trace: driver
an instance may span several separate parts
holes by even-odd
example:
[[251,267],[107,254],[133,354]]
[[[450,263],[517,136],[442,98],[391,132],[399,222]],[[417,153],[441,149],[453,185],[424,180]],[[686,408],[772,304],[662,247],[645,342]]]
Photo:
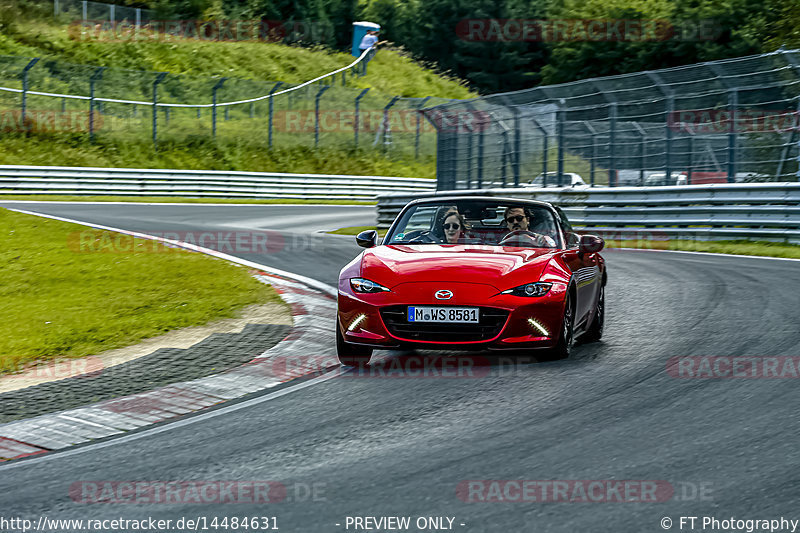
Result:
[[520,207],[506,207],[504,215],[504,219],[510,231],[527,231],[529,226],[529,219],[524,209]]
[[[553,238],[529,229],[530,219],[524,208],[520,207],[506,207],[504,214],[504,220],[510,232],[529,232],[536,233],[536,236],[528,234],[527,236],[534,241],[537,247],[555,247],[556,244]],[[508,234],[504,239],[508,237]]]

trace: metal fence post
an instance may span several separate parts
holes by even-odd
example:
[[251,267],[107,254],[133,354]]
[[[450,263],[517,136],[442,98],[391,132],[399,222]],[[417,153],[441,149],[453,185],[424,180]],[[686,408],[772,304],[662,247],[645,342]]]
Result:
[[158,86],[164,79],[168,73],[166,72],[160,72],[156,77],[153,83],[153,93],[152,116],[152,138],[154,146],[157,147],[157,122]]
[[59,0],[54,0],[54,16],[58,16],[60,11],[59,6]]
[[609,114],[609,165],[608,174],[609,186],[612,187],[617,186],[616,171],[616,138],[617,116],[617,103],[613,101],[610,105]]
[[484,123],[488,119],[482,118],[481,125],[478,137],[478,174],[477,172],[478,189],[481,189],[483,184],[484,162],[484,143],[485,145],[484,133],[487,128],[484,125]]
[[28,89],[28,73],[31,68],[33,68],[40,58],[33,58],[24,68],[22,74],[22,86],[21,109],[21,123],[23,128],[26,128],[27,95]]
[[87,0],[82,0],[82,21],[85,23],[88,17],[87,14],[88,9],[87,6]]
[[473,154],[473,144],[474,130],[473,123],[467,123],[465,126],[468,131],[467,142],[467,153],[466,184],[466,188],[471,190],[472,180],[472,165],[471,165]]
[[509,106],[514,116],[514,146],[512,160],[512,167],[514,179],[514,187],[519,187],[520,178],[521,150],[521,138],[520,111],[517,106]]
[[674,96],[671,90],[669,92],[666,103],[666,116],[665,139],[665,167],[666,183],[671,185],[672,181],[671,177],[672,171],[672,156],[673,140],[671,118],[674,112]]
[[315,146],[318,146],[319,140],[319,123],[320,125],[319,108],[320,100],[324,92],[332,86],[325,85],[317,93],[315,99]]
[[269,93],[270,96],[269,100],[268,121],[268,145],[271,149],[273,142],[273,128],[274,98],[274,94],[283,83],[284,82],[277,82],[275,86],[271,89]]
[[169,124],[170,117],[170,113],[171,109],[169,107],[165,107],[164,109],[165,119],[165,124]]
[[141,26],[141,8],[136,8],[135,11],[135,25],[137,28]]
[[222,86],[228,78],[227,77],[223,77],[213,86],[212,91],[212,137],[216,137],[217,123],[217,92]]
[[371,88],[365,88],[355,99],[355,103],[354,126],[354,143],[356,147],[358,147],[359,139],[359,133],[360,111],[360,101],[366,94]]
[[730,123],[728,137],[728,164],[727,179],[728,183],[734,183],[736,180],[737,158],[737,143],[738,141],[736,127],[736,113],[738,105],[738,91],[734,88],[729,91],[728,105],[730,116]]
[[94,126],[95,90],[96,82],[102,79],[102,75],[106,67],[98,67],[90,78],[90,103],[89,126],[89,134],[90,142],[93,143],[95,138],[94,131]]
[[587,121],[584,121],[584,124],[591,136],[591,146],[592,152],[590,160],[590,186],[593,187],[595,186],[595,172],[597,153],[597,149],[596,138],[597,132],[593,126]]
[[249,118],[254,118],[255,110],[255,102],[252,102],[250,103]]
[[558,106],[558,118],[557,127],[558,149],[557,174],[558,186],[563,186],[564,162],[564,130],[566,114],[565,107],[565,99],[560,99]]
[[541,125],[539,121],[532,117],[531,119],[538,130],[542,133],[543,139],[543,168],[542,172],[543,180],[543,186],[546,187],[547,185],[548,153],[549,148],[548,143],[548,133],[546,129]]
[[687,173],[687,185],[692,185],[692,178],[694,162],[694,150],[695,138],[694,131],[690,128],[690,135],[688,139],[689,143],[689,157]]
[[387,137],[391,144],[391,136],[389,116],[389,112],[390,108],[394,106],[396,102],[400,97],[395,95],[383,109],[383,122],[382,149],[385,153],[387,144]]
[[112,24],[112,28],[115,21],[115,4],[111,3],[113,4],[109,4],[109,20]]
[[346,85],[346,77],[347,71],[345,70],[343,71],[342,72],[342,87],[345,87]]
[[633,122],[634,127],[637,129],[640,134],[639,151],[639,186],[642,186],[644,182],[645,163],[646,154],[645,150],[646,146],[646,131],[640,126],[638,122]]
[[421,111],[425,104],[431,97],[426,97],[421,100],[417,107],[416,120],[416,126],[415,149],[415,159],[419,159],[419,145],[420,141],[421,119]]

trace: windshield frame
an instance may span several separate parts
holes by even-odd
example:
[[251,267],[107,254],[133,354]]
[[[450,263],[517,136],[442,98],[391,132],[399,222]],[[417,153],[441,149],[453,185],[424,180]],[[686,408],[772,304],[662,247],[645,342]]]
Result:
[[[409,210],[428,205],[437,205],[442,206],[457,205],[461,202],[485,202],[499,204],[508,204],[524,208],[537,208],[547,210],[552,218],[555,226],[557,237],[556,247],[552,248],[523,247],[507,245],[499,248],[511,247],[529,249],[566,250],[566,240],[560,216],[551,204],[534,200],[528,200],[500,197],[485,197],[456,196],[452,197],[440,197],[414,200],[405,205],[395,218],[381,241],[381,245],[399,246],[412,244],[417,245],[433,244],[448,245],[447,243],[426,243],[422,242],[416,243],[401,242],[389,243],[396,234],[400,223]],[[464,244],[464,246],[477,246],[498,247],[497,244],[483,243],[485,244]]]

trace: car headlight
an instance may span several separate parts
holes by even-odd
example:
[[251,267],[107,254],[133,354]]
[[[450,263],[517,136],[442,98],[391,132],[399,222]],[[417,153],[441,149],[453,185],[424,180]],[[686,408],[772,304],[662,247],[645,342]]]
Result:
[[357,293],[369,293],[390,292],[390,289],[370,280],[362,278],[351,278],[350,283],[352,290]]
[[500,294],[511,294],[524,297],[539,297],[544,295],[549,291],[553,283],[537,282],[523,285],[504,291]]

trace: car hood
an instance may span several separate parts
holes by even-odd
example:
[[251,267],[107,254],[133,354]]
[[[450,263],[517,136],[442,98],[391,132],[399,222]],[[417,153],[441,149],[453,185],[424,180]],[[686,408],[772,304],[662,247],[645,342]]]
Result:
[[490,246],[425,244],[421,245],[388,245],[371,248],[364,252],[361,265],[361,276],[391,288],[400,284],[412,282],[455,281],[489,284],[499,289],[514,285],[517,281],[521,284],[538,280],[556,250],[546,249]]

